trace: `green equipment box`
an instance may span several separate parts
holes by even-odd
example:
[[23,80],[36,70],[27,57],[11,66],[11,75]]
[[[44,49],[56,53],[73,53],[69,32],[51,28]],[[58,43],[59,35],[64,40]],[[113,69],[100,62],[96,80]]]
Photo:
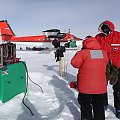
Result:
[[3,103],[6,102],[15,96],[21,93],[26,91],[26,67],[24,62],[17,62],[19,63],[10,64],[6,65],[1,68],[0,69],[0,99]]
[[77,47],[76,42],[73,38],[70,42],[70,48],[74,48]]

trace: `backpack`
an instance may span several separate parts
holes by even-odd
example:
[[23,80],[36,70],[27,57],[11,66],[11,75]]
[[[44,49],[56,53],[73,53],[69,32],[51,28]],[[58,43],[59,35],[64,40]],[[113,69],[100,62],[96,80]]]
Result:
[[107,64],[106,69],[106,78],[109,82],[111,85],[115,85],[117,83],[118,79],[119,70],[116,66],[112,65],[111,61],[110,60]]

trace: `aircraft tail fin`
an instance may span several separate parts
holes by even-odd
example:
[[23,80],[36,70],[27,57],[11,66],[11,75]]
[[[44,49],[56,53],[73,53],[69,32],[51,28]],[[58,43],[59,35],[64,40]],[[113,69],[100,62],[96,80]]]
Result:
[[4,20],[0,21],[0,33],[2,37],[2,40],[5,41],[10,41],[12,37],[16,36],[15,35],[7,21],[8,20]]

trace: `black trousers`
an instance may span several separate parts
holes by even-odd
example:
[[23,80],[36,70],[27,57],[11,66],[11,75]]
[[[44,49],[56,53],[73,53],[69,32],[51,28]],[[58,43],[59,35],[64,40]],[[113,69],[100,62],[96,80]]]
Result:
[[[114,102],[114,106],[115,108],[120,110],[120,68],[119,70],[118,81],[117,82],[114,86],[113,84],[113,90]],[[108,98],[107,94],[108,93],[104,94],[104,106],[107,106],[108,104]]]
[[108,105],[108,94],[106,92],[104,95],[103,93],[104,99],[104,103],[103,101],[105,107],[106,106]]
[[87,94],[79,93],[78,97],[78,101],[81,106],[80,108],[81,110],[81,120],[92,120],[94,117],[94,120],[105,120],[104,103],[103,105],[104,98],[103,94]]
[[115,108],[120,110],[120,71],[119,73],[118,80],[116,84],[114,86],[113,84],[113,88],[114,102],[114,106]]

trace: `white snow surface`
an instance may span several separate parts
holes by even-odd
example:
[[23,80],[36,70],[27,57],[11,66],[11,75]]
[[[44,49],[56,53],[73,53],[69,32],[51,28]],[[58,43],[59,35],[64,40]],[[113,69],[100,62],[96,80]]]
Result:
[[[77,69],[75,69],[70,65],[70,61],[73,56],[76,52],[78,50],[67,50],[66,53],[66,62],[65,67],[67,64],[67,72],[64,76],[64,69],[63,72],[63,76],[61,79],[59,76],[59,63],[55,61],[54,56],[54,51],[47,52],[39,51],[17,51],[17,57],[21,58],[21,61],[25,61],[28,69],[29,75],[32,80],[33,81],[41,86],[43,90],[43,94],[41,91],[38,86],[37,86],[29,81],[27,97],[26,96],[25,102],[30,108],[34,114],[34,116],[32,116],[29,110],[23,105],[22,101],[24,94],[25,93],[22,93],[16,96],[7,102],[5,103],[0,102],[0,120],[80,120],[80,107],[77,101],[78,91],[74,89],[71,89],[69,86],[70,81],[75,81],[76,79]],[[115,111],[113,105],[113,95],[112,86],[108,84],[108,90],[109,104],[108,109],[106,113],[107,115],[106,120],[118,120],[115,116]]]

